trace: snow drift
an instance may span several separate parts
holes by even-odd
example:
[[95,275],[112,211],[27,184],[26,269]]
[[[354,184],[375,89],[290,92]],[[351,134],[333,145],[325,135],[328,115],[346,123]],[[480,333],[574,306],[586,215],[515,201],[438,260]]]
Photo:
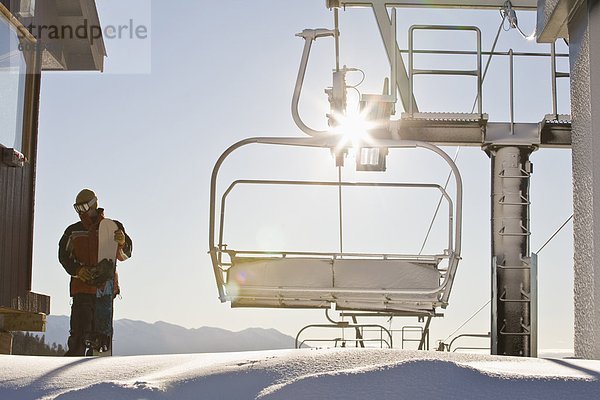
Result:
[[591,399],[600,398],[600,361],[575,360],[533,359],[446,353],[369,349],[304,349],[234,353],[92,358],[59,358],[0,356],[0,399],[22,400],[37,399],[84,399],[89,400],[128,399],[287,399],[489,399]]

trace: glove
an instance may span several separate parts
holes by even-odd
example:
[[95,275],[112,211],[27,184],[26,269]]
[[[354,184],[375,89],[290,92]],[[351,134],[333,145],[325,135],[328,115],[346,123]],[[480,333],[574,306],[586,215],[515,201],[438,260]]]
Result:
[[99,287],[104,285],[107,281],[114,278],[115,270],[115,266],[114,262],[107,259],[103,259],[102,261],[95,266],[90,268],[90,270],[92,277],[87,283],[90,285]]
[[123,247],[124,246],[126,241],[124,232],[121,230],[116,230],[114,233],[114,238],[115,242],[117,242],[120,247]]
[[84,282],[88,282],[94,279],[94,275],[92,272],[90,267],[84,266],[79,269],[79,270],[77,274],[77,277]]

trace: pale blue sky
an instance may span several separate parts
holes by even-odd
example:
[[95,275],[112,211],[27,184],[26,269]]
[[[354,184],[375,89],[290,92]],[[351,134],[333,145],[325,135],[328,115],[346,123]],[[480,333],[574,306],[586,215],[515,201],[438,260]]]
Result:
[[[151,26],[149,40],[107,40],[106,73],[47,73],[43,77],[37,185],[33,289],[52,296],[52,314],[69,314],[68,277],[56,259],[57,243],[65,227],[77,219],[72,207],[74,197],[83,186],[95,189],[108,217],[122,221],[134,242],[134,258],[120,265],[123,299],[116,302],[115,318],[167,321],[189,327],[214,326],[237,330],[252,326],[273,327],[293,336],[304,324],[324,322],[322,311],[233,309],[219,302],[207,250],[209,177],[215,160],[228,145],[249,136],[302,136],[291,119],[290,102],[304,41],[293,35],[305,28],[332,27],[332,15],[321,0],[301,1],[282,0],[213,2],[190,0],[171,2],[126,1],[98,0],[100,17],[104,25],[126,23],[131,18]],[[458,160],[465,184],[463,257],[445,318],[432,322],[432,342],[444,338],[489,299],[490,175],[488,157],[479,148],[464,148]],[[335,199],[281,191],[262,193],[248,191],[231,209],[232,218],[253,213],[254,217],[232,229],[232,241],[293,247],[336,246]],[[547,348],[572,347],[572,229],[570,223],[540,256],[540,346]],[[347,209],[356,213],[347,224],[348,245],[374,250],[384,246],[418,247],[431,217],[436,199],[409,203],[379,228],[380,235],[367,239],[369,215],[387,215],[401,200],[397,197],[347,193]],[[534,153],[535,174],[532,179],[532,250],[536,250],[572,212],[570,150],[545,150]],[[224,165],[222,178],[336,178],[336,172],[327,153],[255,148],[242,150]],[[364,8],[341,12],[342,64],[363,68],[367,75],[362,92],[378,93],[389,68],[372,13]],[[538,121],[550,110],[549,63],[518,61],[516,73],[516,116],[520,121]],[[318,41],[311,57],[301,106],[303,116],[314,125],[323,128],[328,105],[322,89],[330,84],[333,61],[332,39]],[[489,50],[500,21],[498,12],[398,10],[398,40],[405,49],[408,26],[415,24],[477,24],[484,32],[483,48]],[[425,77],[415,85],[420,108],[432,111],[470,111],[475,93],[473,81],[462,81],[460,86]],[[423,155],[403,152],[392,160],[383,180],[446,180],[447,169]],[[493,61],[484,89],[484,109],[493,121],[508,120],[508,66],[504,58]],[[526,43],[515,31],[503,32],[497,50],[548,50],[548,46]],[[437,37],[423,36],[421,46],[471,49],[470,36]],[[490,320],[486,309],[465,328],[464,332],[488,332]],[[529,33],[535,25],[535,13],[518,13],[523,29]],[[568,85],[560,82],[560,112],[568,113]],[[374,175],[355,174],[350,166],[344,172],[346,178],[374,179]],[[455,65],[455,59],[440,62]],[[454,156],[455,148],[445,149]]]

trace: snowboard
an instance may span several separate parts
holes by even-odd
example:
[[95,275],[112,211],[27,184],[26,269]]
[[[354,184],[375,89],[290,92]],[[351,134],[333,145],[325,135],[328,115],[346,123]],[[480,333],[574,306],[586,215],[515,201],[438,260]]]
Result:
[[116,259],[118,247],[117,243],[114,239],[114,233],[119,229],[116,223],[112,220],[104,218],[100,222],[98,232],[98,260],[99,264],[103,259],[111,260],[116,264]]
[[118,244],[114,239],[114,233],[119,229],[116,223],[112,220],[105,218],[100,222],[98,230],[98,265],[110,266],[112,270],[113,279],[106,283],[104,287],[100,288],[96,299],[96,303],[94,319],[95,333],[102,338],[107,338],[108,344],[99,346],[98,343],[92,346],[92,356],[112,356],[112,334],[113,302],[114,272],[116,268],[116,261],[118,248]]

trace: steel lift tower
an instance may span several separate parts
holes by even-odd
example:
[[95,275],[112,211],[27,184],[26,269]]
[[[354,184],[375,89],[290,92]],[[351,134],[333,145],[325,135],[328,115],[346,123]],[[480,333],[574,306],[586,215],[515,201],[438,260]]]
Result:
[[[600,2],[596,0],[516,0],[509,2],[513,10],[537,10],[536,40],[540,43],[552,43],[553,55],[556,39],[565,39],[569,46],[570,74],[556,72],[555,57],[552,64],[553,83],[553,111],[536,126],[515,123],[512,119],[510,124],[486,123],[481,117],[482,137],[451,134],[447,131],[434,129],[427,115],[418,122],[412,118],[412,70],[407,72],[399,59],[397,84],[405,110],[411,110],[411,119],[404,118],[398,123],[409,122],[419,127],[414,131],[420,139],[440,144],[480,145],[491,157],[492,186],[492,352],[496,354],[532,355],[535,347],[535,293],[535,256],[531,257],[529,246],[529,176],[533,172],[529,160],[530,153],[538,148],[571,146],[572,131],[574,221],[575,353],[577,357],[600,359],[600,208],[594,200],[594,195],[600,195],[600,169],[595,154],[600,153],[600,141],[593,139],[600,128],[600,15]],[[507,7],[505,0],[438,0],[428,5],[415,0],[395,1],[373,1],[333,0],[328,2],[329,7],[371,6],[375,14],[389,57],[401,58],[399,49],[392,49],[389,32],[390,24],[387,14],[387,7],[447,7],[485,9]],[[556,78],[570,77],[572,125],[571,116],[558,116],[556,108]]]
[[[575,356],[600,359],[600,207],[594,201],[594,193],[600,195],[600,171],[593,155],[600,152],[600,140],[593,140],[593,131],[600,129],[600,46],[590,43],[600,43],[600,2],[596,0],[436,0],[426,4],[420,0],[326,0],[326,6],[334,12],[335,29],[307,29],[297,35],[306,41],[292,103],[292,113],[297,126],[314,140],[305,143],[321,147],[330,147],[331,131],[317,131],[307,126],[299,116],[298,104],[311,47],[315,41],[328,37],[335,39],[336,61],[332,87],[326,90],[332,110],[328,115],[330,127],[335,128],[346,109],[346,67],[339,68],[339,10],[357,7],[370,8],[375,17],[391,68],[390,79],[381,95],[361,95],[360,101],[374,127],[368,133],[378,146],[379,167],[384,167],[388,148],[414,143],[448,146],[479,146],[489,155],[491,162],[491,259],[492,275],[491,348],[494,355],[537,356],[537,276],[536,255],[530,252],[530,209],[529,186],[533,168],[529,158],[533,151],[545,148],[573,148],[573,165],[575,226]],[[397,10],[411,7],[500,10],[513,27],[517,27],[516,12],[522,10],[537,12],[538,20],[536,37],[539,42],[551,43],[551,52],[545,53],[494,52],[482,52],[480,28],[473,26],[413,25],[408,32],[408,50],[401,50],[397,43],[396,20]],[[514,58],[547,56],[551,61],[552,110],[539,123],[521,123],[514,119],[513,72]],[[421,75],[458,75],[476,78],[477,102],[471,113],[429,113],[420,111],[414,96],[414,77]],[[496,55],[508,57],[510,68],[510,122],[490,122],[482,104],[483,54],[491,57]],[[415,50],[414,35],[419,31],[452,31],[468,31],[473,38],[474,51]],[[426,69],[414,67],[415,54],[470,55],[477,58],[477,68],[472,70]],[[226,286],[221,275],[229,264],[223,263],[220,256],[227,251],[219,239],[218,247],[212,239],[209,245],[222,301],[237,298],[225,294]],[[558,115],[556,80],[568,77],[571,81],[572,115]],[[556,56],[570,57],[570,73],[556,71]],[[559,37],[568,40],[569,54],[557,55],[554,44]],[[391,120],[398,99],[404,110],[400,119]],[[211,186],[211,204],[215,202],[216,165]],[[215,221],[211,224],[211,239],[215,232]],[[231,251],[234,268],[236,253]],[[217,212],[211,205],[211,215]],[[407,66],[402,57],[407,56]]]
[[[397,63],[397,86],[405,111],[400,120],[392,122],[391,132],[397,132],[402,139],[421,140],[442,145],[479,146],[490,156],[492,191],[491,199],[492,281],[491,349],[493,354],[525,356],[536,356],[537,344],[536,262],[530,251],[529,194],[530,177],[533,171],[529,158],[531,153],[540,148],[570,146],[571,125],[569,116],[557,116],[556,108],[539,123],[518,123],[514,121],[512,98],[512,73],[513,57],[519,55],[509,52],[511,71],[511,121],[507,123],[489,122],[481,104],[481,36],[477,28],[461,27],[456,29],[474,29],[477,33],[477,43],[478,69],[473,71],[449,71],[414,69],[413,64],[413,36],[415,30],[451,29],[455,27],[413,26],[409,33],[409,64],[407,69],[401,61],[401,50],[390,41],[391,22],[388,13],[388,7],[419,7],[524,10],[536,10],[537,2],[530,0],[523,0],[510,2],[489,0],[462,1],[458,0],[440,0],[428,5],[412,1],[375,1],[333,0],[328,3],[329,7],[347,8],[370,5],[375,15],[389,58]],[[476,76],[478,88],[478,112],[473,114],[436,114],[419,112],[413,96],[413,77],[420,74],[455,75]],[[555,83],[553,84],[554,105],[556,101]],[[558,77],[554,67],[553,81]]]

